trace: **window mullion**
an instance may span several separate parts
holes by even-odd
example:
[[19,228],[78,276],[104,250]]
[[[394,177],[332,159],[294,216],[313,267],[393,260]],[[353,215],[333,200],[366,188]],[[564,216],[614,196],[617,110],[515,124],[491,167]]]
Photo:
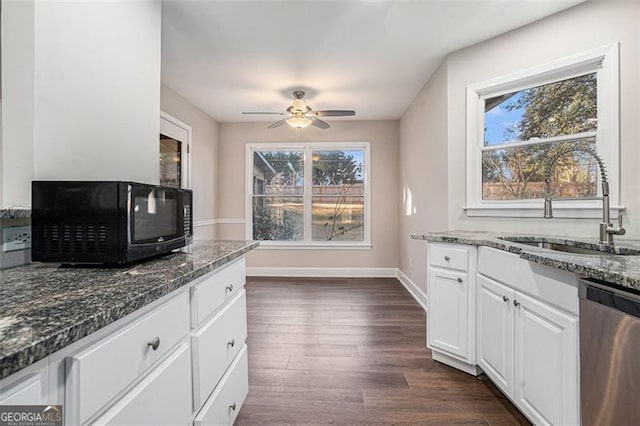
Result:
[[312,148],[311,146],[306,146],[304,153],[304,183],[303,206],[304,234],[304,240],[305,244],[311,243],[312,237],[312,191],[313,187],[312,176],[313,169]]

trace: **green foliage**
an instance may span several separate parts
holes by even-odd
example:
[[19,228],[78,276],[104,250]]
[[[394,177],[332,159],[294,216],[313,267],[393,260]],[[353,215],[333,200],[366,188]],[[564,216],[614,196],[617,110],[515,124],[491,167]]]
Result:
[[362,181],[362,168],[361,164],[357,163],[353,156],[342,151],[318,151],[313,154],[318,157],[314,159],[312,180],[314,185],[350,185]]
[[[526,141],[536,138],[546,138],[597,130],[597,88],[596,73],[582,76],[524,90],[516,99],[504,107],[509,111],[523,109],[524,113],[521,120],[505,131],[505,139]],[[482,161],[483,183],[501,183],[504,191],[504,198],[515,199],[538,198],[542,196],[539,184],[534,192],[530,184],[544,181],[545,161],[568,144],[576,142],[563,142],[554,144],[544,144],[509,148],[485,152]],[[552,181],[576,183],[588,181],[593,166],[583,166],[585,160],[592,161],[580,153],[564,155],[557,161]],[[582,194],[573,194],[573,196],[588,195],[590,186],[587,182],[587,189],[581,189]],[[594,139],[587,139],[581,143],[594,144]]]
[[296,235],[295,228],[295,222],[292,214],[288,211],[284,211],[281,218],[276,215],[273,210],[265,207],[254,204],[253,213],[253,240],[295,240]]

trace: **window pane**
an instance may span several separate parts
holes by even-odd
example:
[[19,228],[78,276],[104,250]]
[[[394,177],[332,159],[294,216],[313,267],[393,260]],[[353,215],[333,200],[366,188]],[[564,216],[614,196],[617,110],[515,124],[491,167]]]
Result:
[[315,241],[364,241],[364,197],[360,196],[314,196],[312,200],[312,239]]
[[303,197],[292,197],[270,196],[268,197],[253,197],[253,240],[303,240]]
[[159,155],[160,171],[160,179],[159,183],[164,186],[179,187],[181,186],[181,142],[177,140],[168,137],[164,135],[160,134],[160,151]]
[[[504,200],[535,199],[544,198],[544,182],[545,162],[559,150],[572,145],[584,145],[595,149],[595,138],[584,139],[584,140],[565,142],[556,144],[544,143],[537,145],[501,149],[483,152],[482,169],[482,184],[483,200]],[[573,152],[564,155],[557,160],[551,174],[551,183],[552,197],[557,198],[578,199],[582,198],[593,197],[597,196],[597,164],[590,155],[582,152]]]
[[303,172],[304,174],[303,160],[304,156],[302,151],[255,151],[253,159],[253,191],[254,195],[302,195],[304,190]]
[[313,164],[313,195],[364,195],[364,150],[335,150],[329,151],[320,150],[312,152]]
[[596,73],[585,75],[486,99],[484,119],[484,145],[488,146],[528,140],[535,138],[546,138],[597,130],[597,86]]

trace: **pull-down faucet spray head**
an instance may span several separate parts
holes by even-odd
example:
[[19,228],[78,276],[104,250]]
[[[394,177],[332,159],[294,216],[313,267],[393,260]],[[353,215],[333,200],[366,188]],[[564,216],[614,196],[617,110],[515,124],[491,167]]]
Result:
[[610,217],[609,194],[609,185],[605,166],[603,161],[594,149],[581,145],[572,145],[561,149],[547,161],[545,171],[544,218],[553,218],[552,205],[551,189],[550,185],[552,169],[558,159],[564,155],[573,152],[583,152],[592,156],[597,163],[601,174],[602,198],[602,221],[600,224],[600,233],[599,238],[601,244],[613,245],[613,235],[624,235],[625,230],[622,226],[621,215],[619,218],[619,225],[616,227],[611,224]]

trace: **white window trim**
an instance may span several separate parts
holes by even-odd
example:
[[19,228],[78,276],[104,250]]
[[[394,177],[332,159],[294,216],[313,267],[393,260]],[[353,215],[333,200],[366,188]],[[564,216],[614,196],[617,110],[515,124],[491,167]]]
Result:
[[[253,151],[286,150],[298,150],[304,152],[304,194],[303,198],[304,212],[304,240],[298,241],[278,241],[260,240],[261,248],[283,249],[371,249],[371,173],[370,142],[316,142],[294,143],[246,143],[245,170],[245,237],[248,241],[253,239],[252,189],[253,177]],[[364,190],[364,238],[362,242],[344,241],[313,241],[311,233],[312,229],[311,211],[312,181],[309,177],[312,175],[311,151],[316,150],[348,150],[350,149],[360,149],[364,151],[364,168],[363,172]]]
[[[597,71],[598,93],[598,134],[596,143],[597,149],[607,167],[610,190],[611,213],[613,217],[625,208],[620,206],[619,171],[619,47],[617,42],[542,65],[467,86],[466,98],[466,205],[464,209],[468,217],[543,217],[543,199],[506,201],[482,199],[482,149],[484,142],[484,99],[492,97]],[[600,199],[590,200],[554,200],[554,217],[563,218],[600,218],[602,214],[602,205]]]

